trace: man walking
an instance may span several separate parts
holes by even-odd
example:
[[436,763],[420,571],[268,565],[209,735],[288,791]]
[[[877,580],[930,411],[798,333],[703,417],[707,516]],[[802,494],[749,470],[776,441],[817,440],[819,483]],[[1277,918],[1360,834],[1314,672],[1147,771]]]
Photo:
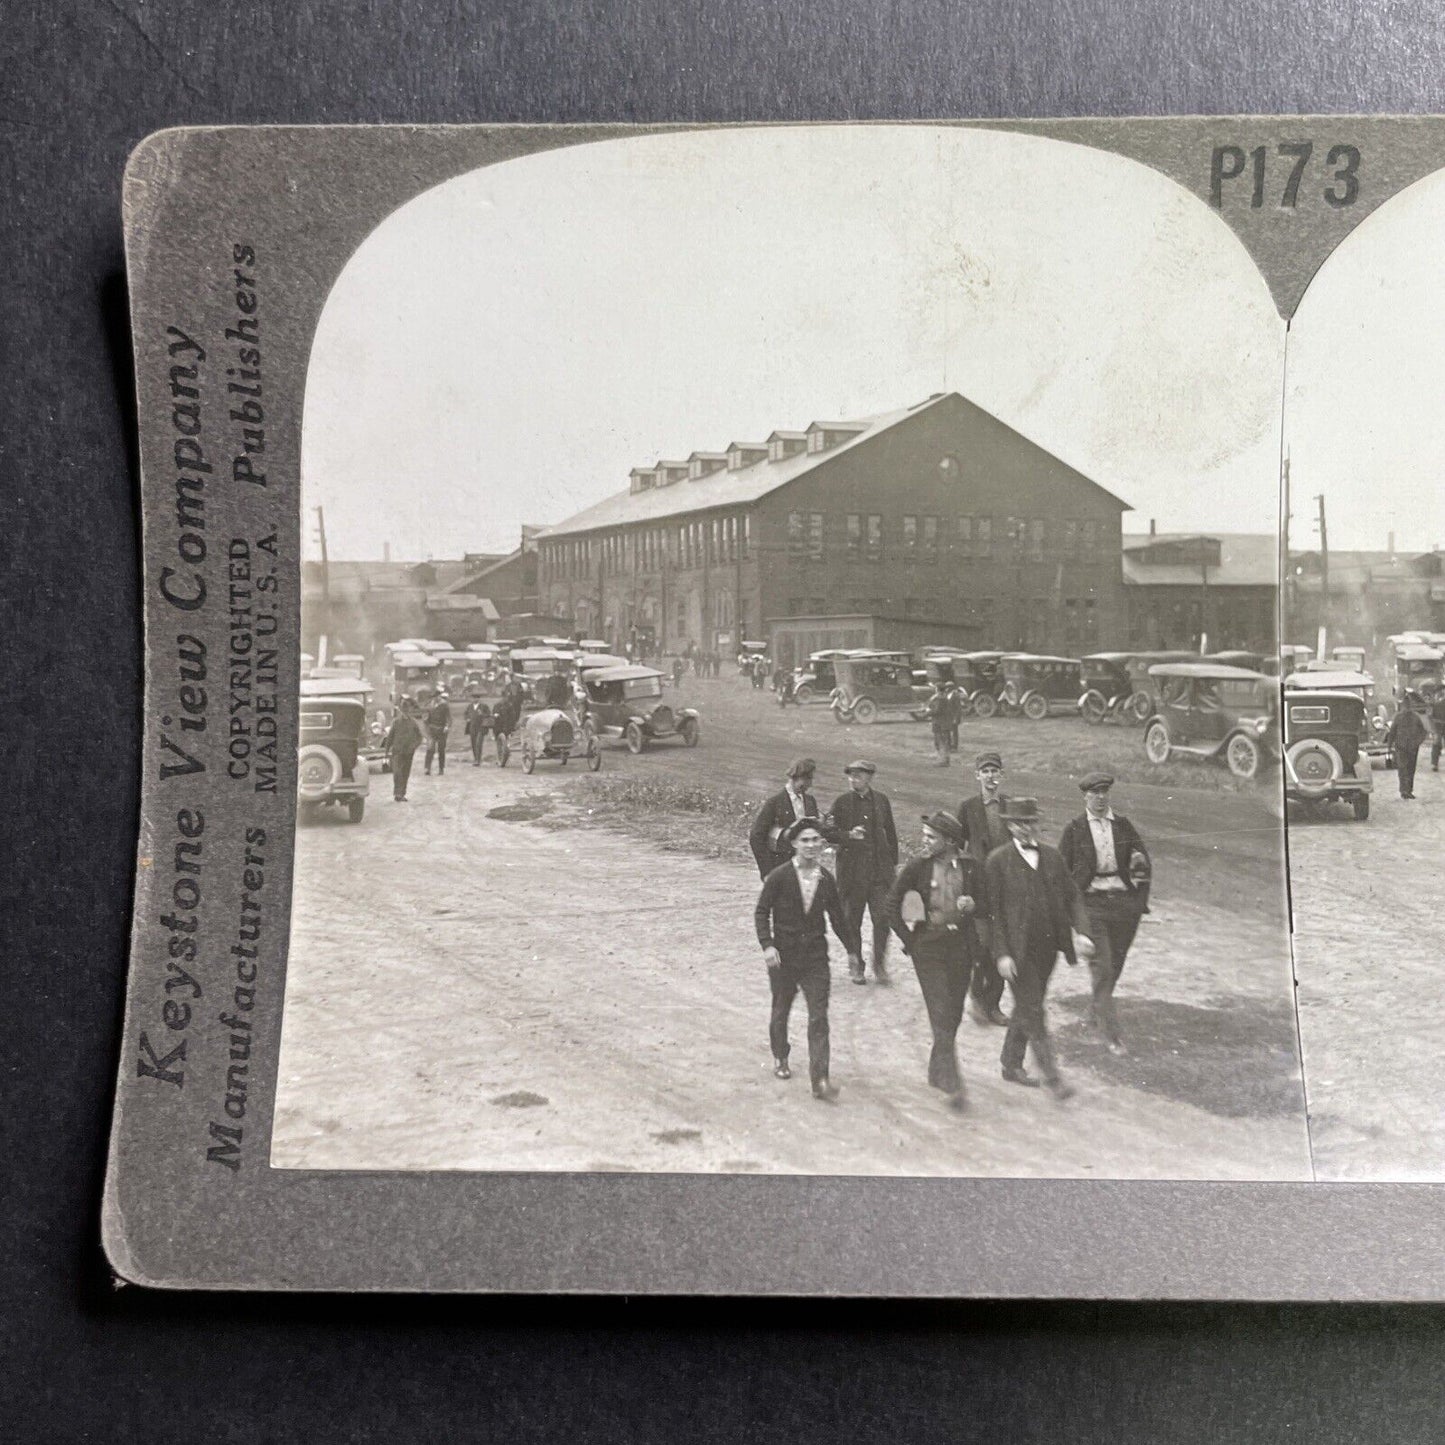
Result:
[[447,737],[451,724],[451,712],[448,698],[445,690],[438,690],[434,700],[426,715],[426,749],[424,761],[424,772],[430,775],[434,757],[438,763],[438,775],[445,775]]
[[[914,967],[933,1032],[927,1082],[945,1094],[951,1107],[962,1110],[966,1103],[958,1064],[956,1038],[968,990],[970,973],[978,947],[973,921],[980,891],[981,866],[964,854],[965,834],[956,819],[943,810],[924,817],[923,836],[924,855],[903,865],[887,896],[888,917]],[[919,921],[910,925],[905,916],[909,895],[917,895],[913,913]]]
[[797,992],[802,991],[808,1011],[809,1074],[814,1098],[831,1102],[839,1091],[830,1079],[830,1049],[828,1008],[831,983],[826,932],[829,923],[849,954],[850,967],[858,966],[859,941],[843,910],[834,878],[820,864],[826,837],[817,818],[805,817],[785,828],[778,842],[796,856],[767,874],[755,908],[755,927],[768,971],[772,999],[769,1032],[775,1077],[790,1079],[788,1021]]
[[[957,815],[967,839],[967,851],[981,872],[990,852],[1009,841],[1010,835],[1002,816],[1008,801],[1002,790],[1004,771],[1001,755],[996,751],[979,752],[974,761],[977,791],[961,803]],[[971,982],[970,1013],[977,1023],[1005,1026],[1008,1021],[1000,1006],[1005,986],[994,964],[990,942],[990,921],[984,909],[975,920],[980,947]]]
[[494,726],[491,706],[484,698],[476,697],[469,703],[465,715],[465,731],[471,745],[472,757],[474,767],[479,767],[483,756],[485,739]]
[[509,752],[509,740],[520,720],[523,704],[523,692],[520,684],[514,678],[505,685],[501,695],[492,711],[492,726],[498,766],[504,766]]
[[[872,762],[861,759],[851,763],[843,770],[851,787],[833,803],[828,819],[837,835],[837,881],[845,912],[861,940],[864,911],[870,912],[873,936],[872,964],[875,981],[883,985],[890,981],[885,961],[890,931],[888,892],[897,866],[899,849],[890,800],[871,786],[877,770]],[[862,959],[851,973],[851,982],[861,985],[866,982]]]
[[951,740],[948,697],[943,684],[939,682],[928,699],[927,710],[930,723],[936,766],[950,766]]
[[1071,965],[1093,956],[1093,945],[1087,934],[1088,921],[1080,896],[1058,851],[1038,841],[1039,807],[1035,798],[1016,798],[1009,801],[1003,815],[1012,839],[991,853],[985,865],[985,889],[991,913],[991,945],[999,972],[1010,985],[1014,1005],[1001,1052],[1002,1076],[1008,1082],[1035,1088],[1039,1083],[1025,1068],[1026,1048],[1031,1046],[1044,1084],[1061,1103],[1074,1093],[1059,1075],[1047,1029],[1045,1006],[1048,984],[1060,955]]
[[423,741],[423,732],[413,716],[413,704],[411,698],[404,698],[382,742],[382,747],[388,757],[392,776],[394,801],[406,801],[407,788],[416,750]]
[[1414,781],[1419,748],[1427,735],[1425,725],[1414,705],[1421,701],[1419,693],[1408,689],[1386,733],[1386,744],[1394,750],[1400,797],[1405,800],[1414,800]]
[[1113,996],[1142,914],[1147,911],[1151,873],[1150,858],[1137,830],[1129,820],[1112,809],[1109,795],[1115,779],[1105,771],[1088,773],[1079,783],[1085,802],[1085,814],[1071,820],[1064,828],[1058,848],[1084,904],[1096,952],[1089,963],[1093,993],[1088,1020],[1103,1034],[1109,1051],[1119,1056],[1126,1052],[1120,1035]]
[[784,789],[766,800],[755,817],[749,833],[750,847],[759,869],[760,877],[765,878],[775,868],[791,859],[791,850],[780,841],[783,831],[793,823],[805,817],[819,818],[818,802],[812,791],[817,764],[813,758],[800,758],[790,766]]

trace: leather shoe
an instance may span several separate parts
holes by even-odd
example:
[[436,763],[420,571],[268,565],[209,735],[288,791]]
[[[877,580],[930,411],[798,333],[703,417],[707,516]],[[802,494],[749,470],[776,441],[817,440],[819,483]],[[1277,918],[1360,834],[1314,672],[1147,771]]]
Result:
[[873,969],[875,982],[881,985],[886,985],[891,984],[892,980],[891,975],[886,966],[879,965],[875,964]]
[[775,1058],[773,1072],[775,1077],[785,1080],[792,1078],[790,1067],[787,1060]]
[[1032,1076],[1023,1068],[1003,1068],[1002,1073],[1003,1079],[1008,1082],[1031,1088],[1036,1088],[1040,1086],[1040,1081]]
[[946,1102],[948,1107],[955,1112],[963,1112],[966,1108],[966,1096],[964,1091],[961,1087],[955,1091],[947,1095]]
[[1075,1096],[1076,1091],[1071,1085],[1058,1078],[1047,1081],[1047,1087],[1056,1102],[1063,1103]]
[[812,1082],[812,1093],[814,1098],[824,1101],[831,1102],[836,1099],[840,1091],[839,1087],[826,1078]]
[[857,985],[866,985],[867,980],[864,972],[861,970],[850,970],[850,981]]

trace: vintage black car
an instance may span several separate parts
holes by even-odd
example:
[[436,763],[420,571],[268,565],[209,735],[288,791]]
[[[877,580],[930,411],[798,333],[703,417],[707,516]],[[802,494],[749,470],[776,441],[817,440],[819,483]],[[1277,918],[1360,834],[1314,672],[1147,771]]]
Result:
[[1001,668],[1001,661],[1005,654],[999,651],[979,650],[953,656],[952,667],[954,680],[959,690],[962,716],[971,714],[987,719],[996,714],[1006,681]]
[[1030,720],[1039,721],[1055,713],[1074,712],[1078,709],[1082,687],[1081,664],[1077,659],[1019,653],[1004,655],[1000,664],[1005,681],[1000,703],[1005,713],[1022,714]]
[[301,817],[315,816],[322,808],[334,805],[344,807],[352,824],[362,821],[369,789],[369,767],[361,752],[367,735],[367,705],[370,689],[358,681],[349,686],[343,680],[315,679],[301,682],[297,769],[298,810]]
[[534,712],[523,720],[521,734],[521,753],[523,770],[531,774],[539,760],[555,760],[565,766],[571,757],[583,757],[590,771],[599,771],[601,764],[601,751],[596,735],[567,711],[549,708]]
[[804,664],[794,670],[791,700],[800,705],[828,702],[837,684],[834,662],[837,657],[849,654],[846,649],[830,649],[812,653]]
[[696,708],[676,708],[663,701],[663,673],[637,664],[584,670],[582,677],[589,725],[598,736],[621,738],[633,755],[641,752],[648,741],[677,738],[688,747],[696,747],[700,738],[700,716]]
[[836,686],[829,703],[838,723],[871,725],[884,716],[919,718],[927,715],[914,691],[914,678],[911,660],[907,652],[850,653],[835,659]]
[[1373,784],[1370,760],[1365,751],[1365,741],[1370,735],[1367,702],[1355,691],[1292,687],[1290,679],[1284,689],[1284,764],[1286,798],[1300,803],[1321,805],[1339,800],[1351,803],[1357,821],[1368,819]]
[[1389,725],[1381,708],[1375,704],[1375,685],[1373,677],[1366,673],[1341,666],[1331,667],[1314,664],[1306,670],[1287,676],[1284,680],[1285,691],[1336,691],[1349,693],[1359,698],[1363,706],[1360,730],[1360,749],[1369,762],[1394,767],[1385,738]]
[[1280,683],[1257,671],[1201,660],[1197,662],[1157,664],[1149,669],[1158,691],[1158,710],[1145,722],[1144,751],[1150,762],[1161,766],[1177,755],[1204,759],[1223,758],[1233,775],[1247,780],[1257,776],[1266,762],[1279,756],[1278,713]]
[[1128,653],[1111,652],[1088,655],[1080,659],[1083,692],[1078,701],[1079,713],[1087,724],[1096,725],[1110,719],[1121,720],[1129,716],[1136,689],[1130,671],[1133,655]]

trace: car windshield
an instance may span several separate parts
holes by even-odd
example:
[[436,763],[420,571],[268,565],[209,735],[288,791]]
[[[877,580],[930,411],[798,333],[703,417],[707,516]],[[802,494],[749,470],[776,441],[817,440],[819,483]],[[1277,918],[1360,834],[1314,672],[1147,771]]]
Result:
[[653,698],[662,696],[662,680],[657,677],[627,679],[623,685],[624,696],[628,699]]
[[1233,711],[1256,711],[1268,708],[1273,692],[1269,684],[1262,684],[1253,680],[1224,680],[1217,684],[1219,692],[1219,704]]

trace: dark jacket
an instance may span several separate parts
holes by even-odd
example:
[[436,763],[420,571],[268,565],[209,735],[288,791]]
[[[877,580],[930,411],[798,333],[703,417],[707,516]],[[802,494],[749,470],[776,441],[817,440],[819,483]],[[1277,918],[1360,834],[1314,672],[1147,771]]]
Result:
[[[1149,876],[1150,858],[1140,836],[1130,820],[1116,813],[1112,821],[1115,855],[1120,875],[1128,890],[1147,909],[1150,887]],[[1097,874],[1096,851],[1092,829],[1087,814],[1069,820],[1060,838],[1059,851],[1079,892],[1084,895]],[[1136,869],[1143,872],[1143,878],[1135,878]],[[1142,869],[1135,859],[1142,860]]]
[[434,738],[443,735],[449,731],[451,724],[451,714],[450,705],[445,701],[439,700],[431,706],[426,715],[426,722],[428,731]]
[[1039,869],[1029,867],[1012,841],[991,852],[985,865],[985,882],[991,922],[990,940],[995,960],[1008,956],[1018,963],[1051,964],[1055,953],[1062,952],[1071,964],[1077,961],[1070,930],[1088,933],[1089,923],[1081,899],[1059,851],[1047,845],[1039,844]]
[[509,734],[516,729],[522,710],[522,694],[520,688],[514,685],[509,685],[493,710],[493,730]]
[[421,728],[409,713],[399,712],[395,716],[381,746],[391,755],[414,753],[424,740]]
[[[982,865],[993,849],[1007,839],[1007,830],[1001,822],[997,825],[1003,831],[997,839],[990,840],[988,828],[988,814],[981,792],[976,792],[959,806],[957,817],[968,839],[968,853]],[[998,795],[998,812],[1006,805],[1007,799],[1001,791]]]
[[1408,703],[1402,703],[1399,708],[1386,733],[1386,743],[1398,751],[1417,750],[1428,734],[1422,719]]
[[[846,897],[855,890],[865,891],[873,881],[888,882],[892,880],[899,856],[898,840],[890,801],[886,795],[872,789],[864,796],[849,789],[835,801],[829,815],[833,828],[838,832],[837,881],[841,891]],[[850,829],[862,825],[869,831],[863,841],[855,841],[848,836]]]
[[[763,879],[781,863],[791,861],[791,849],[777,849],[774,842],[776,831],[796,821],[786,788],[766,800],[756,816],[749,832],[750,847]],[[814,794],[810,792],[804,795],[804,816],[819,818],[818,804]]]
[[821,868],[812,908],[805,912],[796,868],[791,861],[770,871],[764,880],[755,910],[755,923],[759,943],[763,948],[776,947],[783,961],[788,963],[827,960],[826,924],[830,924],[850,956],[859,954],[859,936],[850,926],[844,913],[836,883],[826,868]]
[[485,700],[478,699],[469,704],[465,717],[465,731],[468,738],[477,733],[486,734],[491,731],[493,724],[492,708]]
[[[933,859],[929,855],[908,860],[899,871],[888,893],[887,915],[890,926],[902,942],[905,953],[911,954],[918,943],[954,943],[972,957],[979,946],[973,915],[960,915],[957,928],[950,928],[929,923],[926,917],[928,899],[931,892]],[[983,866],[964,853],[961,857],[962,890],[976,901],[976,913],[984,911],[986,904],[983,894]],[[910,924],[903,918],[903,904],[909,893],[918,894],[925,915],[917,924]]]

